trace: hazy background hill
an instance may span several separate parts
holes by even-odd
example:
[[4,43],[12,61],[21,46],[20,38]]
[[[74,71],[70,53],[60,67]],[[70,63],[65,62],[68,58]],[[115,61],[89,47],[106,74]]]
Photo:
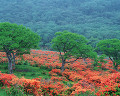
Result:
[[13,23],[22,24],[30,28],[35,32],[39,34],[42,38],[42,46],[49,46],[51,40],[54,36],[54,32],[55,33],[59,31],[67,30],[71,32],[78,33],[85,36],[86,37],[91,41],[88,42],[94,46],[100,40],[112,38],[116,38],[120,39],[120,1],[118,0],[0,0],[0,22],[9,22]]

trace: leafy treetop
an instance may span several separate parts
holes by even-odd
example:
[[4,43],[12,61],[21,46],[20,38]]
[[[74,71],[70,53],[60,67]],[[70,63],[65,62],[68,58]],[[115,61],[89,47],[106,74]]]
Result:
[[[62,61],[62,65],[64,66],[66,62],[66,59],[70,58],[71,56],[75,58],[77,59],[75,60],[79,59],[79,57],[85,58],[90,57],[94,57],[95,55],[95,54],[93,55],[94,52],[93,51],[92,47],[89,45],[87,45],[87,41],[85,37],[81,35],[75,33],[67,32],[69,31],[64,31],[62,32],[58,32],[54,35],[56,35],[56,37],[52,39],[52,48],[57,51],[60,52],[60,57]],[[64,70],[64,68],[62,68],[60,69]],[[62,53],[63,51],[63,55]]]
[[0,49],[6,52],[16,50],[22,52],[26,51],[28,49],[38,47],[38,44],[40,40],[40,37],[29,29],[25,27],[22,25],[12,24],[8,22],[3,22],[5,23],[0,23],[0,39],[1,37],[0,42]]
[[120,64],[120,40],[118,39],[108,39],[104,40],[101,40],[97,45],[97,50],[99,50],[104,54],[105,54],[113,61],[115,68]]
[[20,54],[25,52],[29,52],[30,50],[30,48],[34,48],[38,47],[39,41],[40,41],[40,37],[29,29],[25,27],[22,25],[12,24],[8,22],[3,22],[5,23],[0,23],[0,50],[4,51],[4,53],[5,51],[8,58],[9,66],[11,68],[9,68],[11,72],[9,73],[12,73],[12,64],[15,64],[15,53],[20,53]]

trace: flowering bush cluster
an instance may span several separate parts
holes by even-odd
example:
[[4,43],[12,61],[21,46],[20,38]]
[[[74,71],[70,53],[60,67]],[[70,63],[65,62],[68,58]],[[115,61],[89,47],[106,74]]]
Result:
[[28,79],[24,78],[25,77],[19,79],[19,78],[14,75],[0,73],[0,81],[1,87],[2,85],[4,89],[4,86],[8,86],[9,89],[11,86],[22,86],[22,87],[24,91],[24,93],[28,94],[32,94],[36,96],[42,96],[42,95],[46,96],[47,94],[51,96],[56,96],[54,95],[62,94],[60,95],[64,94],[67,89],[69,89],[69,87],[64,85],[65,84],[63,84],[59,82],[54,82],[50,80],[50,81],[42,79],[43,78],[37,78],[30,80],[32,79]]
[[0,61],[1,63],[6,62],[8,61],[6,57],[6,53],[4,52],[0,52]]
[[[45,66],[52,69],[49,73],[49,74],[51,77],[51,79],[47,80],[45,80],[41,78],[29,79],[23,78],[19,78],[14,75],[12,75],[0,73],[0,83],[2,86],[6,86],[10,87],[11,85],[16,86],[22,86],[25,93],[28,94],[33,94],[36,96],[46,96],[47,94],[51,96],[59,95],[68,96],[73,96],[76,94],[78,94],[86,92],[86,91],[95,92],[96,88],[98,90],[95,94],[98,96],[104,95],[102,96],[108,96],[112,94],[114,96],[120,95],[120,72],[113,69],[113,63],[109,60],[103,59],[108,62],[107,63],[101,62],[99,61],[100,66],[97,66],[98,69],[97,70],[93,70],[94,66],[93,65],[93,60],[92,60],[88,58],[84,61],[83,59],[79,59],[76,61],[72,63],[66,63],[64,72],[61,72],[60,68],[61,66],[61,62],[59,61],[59,57],[58,52],[49,51],[35,50],[31,50],[31,54],[23,54],[23,58],[26,62],[27,60],[33,67],[36,63],[38,66],[38,67]],[[4,61],[5,58],[6,60],[6,56],[4,53],[0,53],[0,62],[6,62],[7,60]],[[16,63],[17,63],[23,59],[19,56],[20,57],[17,57]],[[64,81],[67,82],[72,82],[72,84],[65,84],[61,83]],[[73,58],[68,61],[70,61],[75,58]],[[120,70],[119,66],[118,69],[119,70]],[[106,71],[103,70],[105,69]],[[4,56],[4,60],[3,58]]]

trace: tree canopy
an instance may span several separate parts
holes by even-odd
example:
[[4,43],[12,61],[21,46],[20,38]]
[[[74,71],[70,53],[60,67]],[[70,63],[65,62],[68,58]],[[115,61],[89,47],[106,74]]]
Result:
[[5,22],[4,23],[0,23],[0,50],[6,52],[6,54],[8,59],[9,65],[8,63],[9,71],[11,74],[12,72],[12,64],[15,64],[15,55],[21,54],[25,52],[29,52],[30,50],[30,48],[37,48],[40,41],[40,36],[39,36],[28,28],[27,28],[22,25],[18,25],[13,23]]
[[67,63],[66,60],[72,56],[72,58],[76,58],[76,60],[80,58],[80,57],[83,58],[92,57],[92,56],[94,57],[95,55],[91,46],[86,44],[88,43],[86,42],[88,42],[84,36],[74,33],[68,32],[69,31],[65,31],[61,32],[58,32],[54,35],[56,35],[56,37],[52,39],[52,48],[57,51],[60,52],[60,58],[62,62],[62,66],[61,69],[63,72],[65,63]]
[[101,40],[97,45],[97,50],[99,50],[104,54],[108,56],[113,62],[115,68],[117,68],[117,67],[120,63],[120,40],[118,39],[108,39],[104,40]]

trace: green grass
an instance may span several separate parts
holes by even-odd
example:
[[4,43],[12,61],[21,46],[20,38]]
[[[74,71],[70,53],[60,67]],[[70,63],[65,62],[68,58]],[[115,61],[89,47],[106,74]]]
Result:
[[[48,69],[47,67],[43,66],[39,67],[35,67],[31,66],[28,64],[26,65],[22,64],[20,65],[16,65],[15,67],[15,71],[14,69],[13,74],[19,77],[20,78],[24,76],[24,77],[28,79],[37,78],[40,76],[41,77],[44,79],[49,79],[50,77],[48,72],[52,69]],[[0,63],[0,71],[3,73],[8,73],[8,67],[7,63]]]
[[[25,78],[30,79],[39,77],[39,76],[43,78],[44,79],[50,79],[51,77],[49,75],[49,71],[50,71],[52,70],[44,66],[38,67],[37,68],[37,63],[35,66],[31,66],[29,63],[25,62],[23,62],[19,63],[19,64],[15,66],[15,71],[14,69],[13,74],[20,78],[24,76]],[[8,64],[6,63],[0,63],[0,71],[3,73],[8,73]],[[0,89],[0,96],[8,96],[8,95],[5,90],[8,90],[6,89],[1,89],[1,86]],[[70,81],[63,81],[61,82],[70,87],[72,86],[74,82]],[[85,93],[83,94],[84,93],[77,95],[74,96],[96,96],[92,94],[93,95],[87,95],[91,93]],[[11,91],[17,90],[18,89],[15,89]],[[25,96],[26,96],[26,95],[27,94],[22,94]],[[27,95],[27,96],[31,96],[32,95]],[[13,96],[15,95],[11,95],[9,96]],[[21,96],[20,94],[19,96]]]
[[[38,67],[36,67],[38,65],[33,66],[35,67],[32,66],[29,65],[31,64],[23,62],[21,63],[20,64],[15,66],[15,71],[14,69],[13,74],[20,78],[24,76],[24,77],[28,79],[37,78],[40,76],[41,77],[44,79],[50,79],[51,77],[49,75],[49,71],[50,71],[52,70],[44,66]],[[0,63],[0,71],[3,73],[8,73],[8,64],[6,63]],[[61,81],[61,82],[70,87],[72,86],[74,82],[70,81]]]
[[6,96],[6,91],[0,87],[0,96]]
[[[15,71],[14,69],[13,74],[20,78],[24,76],[25,78],[30,79],[39,77],[39,76],[43,78],[44,79],[50,79],[49,73],[48,72],[52,70],[47,68],[48,67],[43,66],[39,67],[32,66],[31,67],[29,63],[25,64],[27,63],[22,63],[20,64],[15,66]],[[0,63],[0,71],[3,73],[8,73],[8,64],[6,63]],[[8,96],[8,95],[5,90],[8,90],[6,89],[1,89],[1,86],[0,89],[0,96]],[[24,96],[33,96],[31,95],[25,95],[24,93]],[[11,95],[9,96],[13,96],[15,95]]]
[[2,89],[2,87],[0,87],[0,96],[32,96],[34,95],[26,94],[25,94],[18,89],[15,89],[17,88],[11,87],[9,90],[8,88]]

